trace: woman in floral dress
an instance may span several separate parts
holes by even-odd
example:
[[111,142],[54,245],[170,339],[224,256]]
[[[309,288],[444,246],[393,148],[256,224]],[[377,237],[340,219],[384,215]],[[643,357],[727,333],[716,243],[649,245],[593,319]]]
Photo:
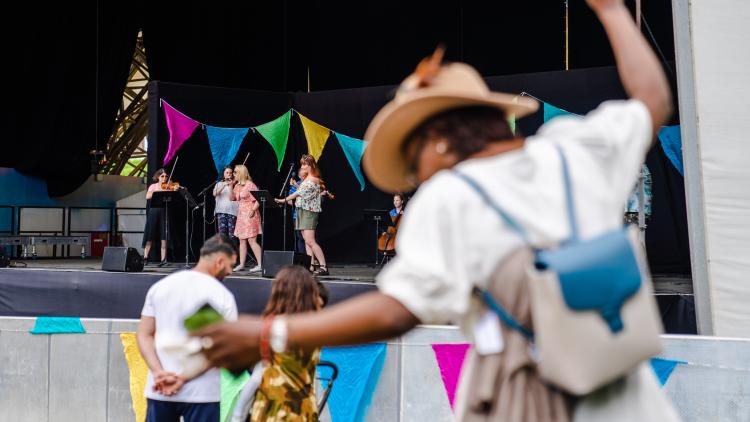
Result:
[[253,183],[246,166],[242,165],[237,165],[234,170],[236,183],[233,190],[233,200],[238,202],[239,206],[234,234],[239,240],[240,248],[240,263],[233,270],[238,271],[244,268],[247,256],[247,246],[249,245],[257,261],[257,265],[249,271],[260,271],[262,263],[262,252],[261,247],[257,240],[257,235],[262,234],[260,214],[259,210],[260,205],[251,192],[258,190],[257,186]]

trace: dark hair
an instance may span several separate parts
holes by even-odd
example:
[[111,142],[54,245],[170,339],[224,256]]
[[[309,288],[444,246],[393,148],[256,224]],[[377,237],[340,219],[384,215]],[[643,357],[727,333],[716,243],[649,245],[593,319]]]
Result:
[[273,281],[270,297],[268,302],[263,312],[263,316],[299,313],[317,310],[317,301],[319,296],[318,287],[315,280],[308,270],[300,266],[284,266],[277,274]]
[[205,241],[200,250],[200,257],[205,257],[218,252],[224,254],[229,257],[236,255],[233,243],[229,237],[223,234],[216,234]]
[[162,168],[158,168],[154,173],[152,177],[152,180],[156,182],[158,181],[160,176],[167,172]]
[[429,118],[414,129],[408,136],[402,146],[402,151],[404,155],[411,144],[417,143],[420,150],[428,140],[434,137],[444,138],[449,143],[449,150],[457,155],[459,160],[463,160],[485,148],[487,144],[514,138],[505,114],[502,110],[487,106],[469,106],[451,109],[437,114]]
[[328,304],[329,300],[329,296],[330,296],[328,288],[321,282],[318,280],[316,280],[316,285],[317,283],[319,297],[321,298],[322,302],[322,307],[324,307]]

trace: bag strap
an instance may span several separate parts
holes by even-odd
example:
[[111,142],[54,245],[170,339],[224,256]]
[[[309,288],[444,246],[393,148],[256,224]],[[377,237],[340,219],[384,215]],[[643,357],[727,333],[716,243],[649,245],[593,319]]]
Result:
[[[489,195],[483,187],[475,180],[469,176],[459,171],[454,169],[453,174],[465,181],[484,201],[491,208],[496,212],[507,226],[521,237],[527,245],[531,245],[530,239],[526,230],[504,211]],[[507,326],[523,335],[529,342],[533,343],[534,339],[534,333],[522,325],[493,298],[489,292],[474,285],[473,292],[483,300],[483,301]],[[555,145],[561,160],[562,169],[566,200],[566,205],[569,222],[571,229],[571,236],[568,242],[578,240],[578,227],[576,219],[575,208],[572,195],[572,186],[567,161],[563,152],[559,145]]]
[[571,234],[567,242],[575,241],[579,240],[579,231],[577,222],[576,213],[572,191],[572,185],[567,160],[560,146],[555,144],[556,149],[560,157],[561,161],[565,192],[566,200],[566,204],[569,223],[571,230]]

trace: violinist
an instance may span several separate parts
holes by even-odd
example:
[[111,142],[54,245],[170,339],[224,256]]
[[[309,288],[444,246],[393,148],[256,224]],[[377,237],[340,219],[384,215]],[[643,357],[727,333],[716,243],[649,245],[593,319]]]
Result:
[[300,172],[305,172],[306,176],[297,187],[297,191],[283,198],[275,199],[277,203],[282,204],[291,200],[295,200],[296,214],[295,229],[301,231],[305,244],[306,251],[312,262],[318,261],[320,267],[311,266],[311,271],[320,276],[329,275],[323,251],[316,239],[316,230],[319,216],[322,211],[321,202],[320,172],[315,159],[312,155],[306,154],[300,158]]
[[167,241],[167,233],[166,214],[164,208],[151,208],[151,200],[154,192],[168,190],[168,176],[164,169],[160,167],[154,174],[152,180],[156,183],[152,183],[149,187],[146,194],[147,204],[147,216],[143,239],[144,257],[144,263],[147,263],[149,255],[153,242],[160,242],[160,256],[161,260],[158,266],[163,267],[166,263]]

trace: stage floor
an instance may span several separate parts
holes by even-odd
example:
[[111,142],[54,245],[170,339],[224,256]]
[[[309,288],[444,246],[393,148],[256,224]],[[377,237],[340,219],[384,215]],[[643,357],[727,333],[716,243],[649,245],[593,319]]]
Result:
[[[101,271],[101,259],[91,258],[86,259],[72,258],[70,259],[29,259],[21,261],[13,261],[13,268],[38,269],[64,271]],[[363,265],[329,265],[329,276],[319,277],[322,281],[331,281],[374,282],[375,277],[381,268]],[[141,273],[162,275],[184,269],[186,264],[182,263],[171,263],[164,267],[158,267],[154,264],[148,264]],[[261,278],[260,272],[253,273],[243,270],[232,274],[231,278]]]

